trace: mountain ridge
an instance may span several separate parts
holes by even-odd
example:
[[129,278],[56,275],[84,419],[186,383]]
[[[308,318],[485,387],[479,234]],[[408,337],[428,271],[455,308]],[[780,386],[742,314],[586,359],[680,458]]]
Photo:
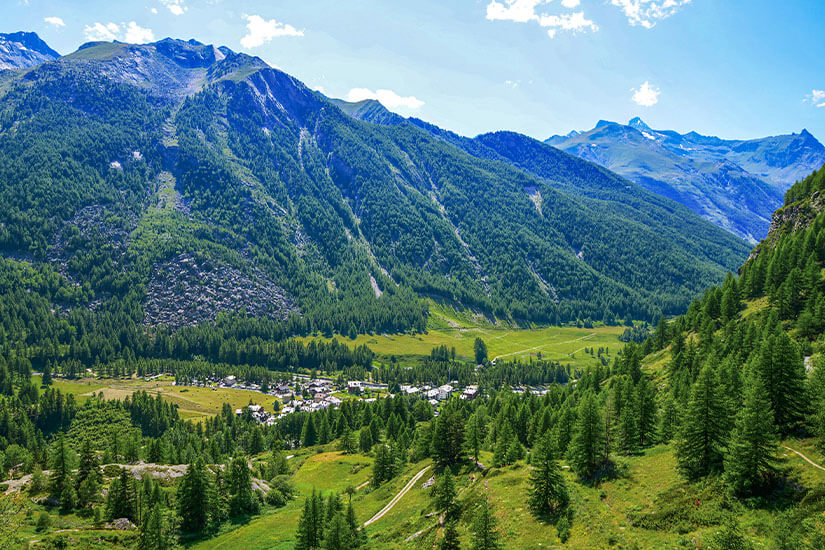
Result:
[[825,163],[825,147],[805,129],[799,133],[746,140],[728,140],[712,136],[704,136],[694,131],[683,134],[672,131],[652,129],[637,116],[626,125],[602,120],[591,130],[573,135],[550,137],[545,142],[578,156],[600,164],[638,183],[647,189],[682,203],[698,214],[754,244],[767,234],[772,212],[780,206],[782,194],[795,182],[805,177]]

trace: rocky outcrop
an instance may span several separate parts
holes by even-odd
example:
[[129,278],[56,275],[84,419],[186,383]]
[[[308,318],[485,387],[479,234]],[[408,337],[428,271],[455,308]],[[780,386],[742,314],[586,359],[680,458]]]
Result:
[[773,246],[780,236],[784,233],[806,229],[825,208],[825,196],[815,191],[809,199],[799,201],[779,209],[774,212],[767,237],[753,250],[745,263],[749,262],[757,258],[762,248],[766,246]]
[[155,266],[147,287],[147,294],[144,304],[145,324],[153,326],[166,325],[173,329],[216,320],[219,313],[227,313],[245,310],[249,316],[284,319],[291,313],[300,311],[285,291],[260,270],[252,269],[249,273],[217,260],[198,261],[192,253],[184,253],[169,261]]

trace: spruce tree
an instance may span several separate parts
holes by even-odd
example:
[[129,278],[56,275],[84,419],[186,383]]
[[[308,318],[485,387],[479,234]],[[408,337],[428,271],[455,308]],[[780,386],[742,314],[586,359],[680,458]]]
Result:
[[343,432],[342,432],[339,446],[340,450],[346,453],[350,454],[355,452],[356,448],[355,442],[351,431],[348,425],[344,422]]
[[257,513],[259,506],[258,499],[252,490],[251,481],[251,475],[246,458],[239,455],[232,460],[230,467],[230,473],[228,477],[229,483],[229,492],[230,496],[229,505],[230,514],[234,516]]
[[445,469],[438,484],[434,488],[435,505],[437,509],[443,511],[449,516],[454,510],[457,493],[453,477],[449,469]]
[[738,494],[751,494],[768,485],[776,471],[776,460],[777,440],[774,429],[773,416],[767,394],[758,377],[750,382],[746,391],[744,404],[737,417],[735,426],[730,438],[729,449],[724,461],[725,471],[724,477],[729,486]]
[[295,550],[310,550],[318,547],[318,540],[316,534],[316,526],[317,520],[315,516],[316,512],[313,503],[315,496],[315,490],[313,489],[312,496],[307,497],[305,501],[303,511],[299,519],[296,535],[296,541]]
[[50,490],[52,495],[58,499],[62,498],[65,488],[71,484],[71,452],[63,434],[61,432],[54,446],[52,457],[52,463],[50,477]]
[[497,531],[497,521],[487,499],[483,499],[475,515],[471,526],[472,538],[472,550],[498,550],[502,547],[499,541],[499,535]]
[[439,544],[439,550],[460,550],[460,545],[458,535],[456,528],[456,520],[451,520],[446,522],[444,529],[444,535]]
[[767,320],[767,327],[774,332],[764,341],[754,365],[755,372],[760,378],[770,401],[774,414],[774,421],[781,434],[788,434],[800,425],[806,414],[805,387],[806,375],[803,361],[796,345],[785,332],[781,330],[774,315]]
[[600,410],[595,396],[592,392],[588,392],[582,398],[578,408],[578,415],[573,436],[568,449],[568,453],[572,469],[582,478],[589,478],[602,466],[607,458],[604,453],[604,428]]
[[724,406],[716,392],[716,378],[710,366],[705,366],[700,373],[691,391],[690,398],[680,428],[676,445],[676,454],[678,469],[688,479],[695,480],[721,468],[726,436],[724,428],[726,413]]
[[336,512],[329,521],[325,531],[322,547],[325,550],[350,550],[348,543],[348,530],[345,521],[340,512]]
[[305,418],[304,426],[303,426],[301,438],[301,445],[304,447],[315,446],[318,442],[317,430],[315,422],[315,415],[309,413]]
[[168,550],[174,547],[174,543],[168,531],[167,522],[163,511],[159,503],[155,503],[147,519],[141,526],[138,541],[138,550]]
[[566,507],[569,502],[569,494],[559,466],[553,452],[553,443],[548,433],[539,443],[532,457],[531,463],[533,467],[530,477],[529,505],[534,514],[539,516],[556,512]]
[[365,454],[371,451],[373,446],[373,442],[371,432],[368,427],[364,427],[360,430],[359,443],[359,450]]
[[178,484],[177,495],[177,511],[180,518],[180,527],[183,532],[190,533],[202,532],[209,524],[213,516],[214,500],[214,489],[205,468],[204,460],[199,456],[195,462],[189,465],[186,472]]

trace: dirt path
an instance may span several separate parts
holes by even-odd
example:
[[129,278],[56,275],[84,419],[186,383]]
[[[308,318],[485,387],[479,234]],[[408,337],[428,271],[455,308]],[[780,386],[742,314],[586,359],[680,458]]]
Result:
[[414,485],[431,466],[428,465],[416,474],[393,499],[381,510],[363,524],[364,527],[368,526],[382,518],[387,513],[392,509],[395,505]]
[[806,456],[800,452],[794,449],[787,446],[782,447],[796,454],[810,464],[819,469],[825,471],[825,467],[822,466],[816,463],[811,460]]
[[597,333],[593,332],[582,337],[571,340],[560,342],[552,342],[521,350],[504,354],[499,355],[493,358],[491,362],[494,363],[501,358],[524,353],[541,349],[550,346],[566,344],[584,340],[596,336]]

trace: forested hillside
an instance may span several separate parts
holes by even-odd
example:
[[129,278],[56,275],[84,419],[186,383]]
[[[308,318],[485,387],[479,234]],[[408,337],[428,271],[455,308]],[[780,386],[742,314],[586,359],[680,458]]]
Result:
[[[747,252],[743,244],[670,202],[653,196],[603,170],[547,147],[554,169],[521,166],[503,157],[472,154],[411,124],[382,125],[354,120],[331,102],[257,59],[222,48],[168,39],[149,46],[91,42],[74,53],[23,72],[7,71],[0,93],[0,239],[4,273],[15,292],[25,293],[40,317],[36,330],[26,332],[30,347],[91,348],[82,356],[107,357],[146,354],[146,326],[163,330],[216,322],[222,313],[272,320],[283,334],[424,330],[427,314],[422,296],[457,304],[506,321],[559,323],[579,319],[648,319],[681,311],[702,288],[739,264]],[[7,304],[6,335],[27,320],[16,303]],[[49,281],[48,291],[16,274],[32,272]]]

